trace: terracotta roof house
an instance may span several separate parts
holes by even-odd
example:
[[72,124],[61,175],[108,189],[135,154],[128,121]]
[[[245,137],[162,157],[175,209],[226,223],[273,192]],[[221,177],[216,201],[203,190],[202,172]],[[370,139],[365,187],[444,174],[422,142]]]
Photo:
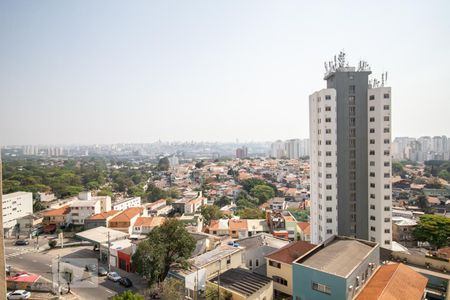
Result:
[[138,217],[135,222],[133,226],[133,234],[146,234],[148,233],[156,227],[160,226],[164,223],[165,219],[166,218],[162,217],[155,216],[153,217]]
[[123,211],[119,214],[113,217],[109,222],[109,227],[114,229],[117,230],[131,234],[132,230],[132,225],[136,222],[137,218],[141,216],[143,212],[143,208],[141,207],[132,207]]
[[292,288],[293,284],[292,271],[292,263],[300,257],[304,255],[316,247],[316,245],[303,241],[298,241],[289,244],[277,250],[266,256],[267,271],[266,275],[274,280],[274,292],[276,297],[287,297],[292,296]]
[[229,228],[229,233],[232,238],[244,238],[248,236],[248,223],[246,219],[230,219],[228,224]]
[[84,223],[84,227],[86,230],[102,226],[104,227],[108,227],[109,221],[115,216],[122,212],[121,211],[113,210],[105,212],[93,215],[85,220]]
[[70,212],[70,206],[68,205],[56,209],[50,210],[43,212],[43,225],[58,225],[58,226],[63,224],[66,223],[66,217]]
[[372,299],[385,300],[392,299],[419,300],[424,299],[425,290],[428,280],[427,278],[403,264],[388,264],[380,267],[370,279],[367,284],[356,297],[356,300],[367,300]]

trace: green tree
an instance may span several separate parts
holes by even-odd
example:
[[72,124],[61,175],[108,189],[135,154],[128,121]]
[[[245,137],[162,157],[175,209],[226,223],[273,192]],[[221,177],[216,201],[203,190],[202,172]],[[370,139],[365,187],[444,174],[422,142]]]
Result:
[[230,204],[231,202],[229,198],[230,197],[225,196],[221,196],[218,200],[216,200],[214,204],[218,206],[218,207],[222,207]]
[[158,282],[162,282],[168,273],[171,266],[175,263],[182,267],[187,268],[187,261],[195,248],[196,242],[189,232],[185,228],[184,224],[180,221],[176,219],[167,219],[163,225],[154,229],[148,234],[148,238],[138,244],[136,252],[133,256],[132,265],[134,270],[141,275],[147,278],[150,286]]
[[173,278],[168,278],[162,282],[159,288],[159,294],[162,300],[184,299],[184,287],[181,281],[177,279]]
[[57,241],[55,240],[50,240],[48,243],[49,247],[52,249],[56,247]]
[[167,193],[163,190],[159,188],[155,185],[153,183],[149,183],[147,190],[147,191],[148,196],[147,197],[148,201],[152,202],[167,197]]
[[209,225],[211,221],[211,220],[215,220],[219,219],[224,216],[223,215],[219,208],[217,206],[213,205],[202,205],[200,208],[201,215],[203,216],[205,223],[205,224]]
[[395,176],[401,176],[403,179],[406,174],[406,173],[403,168],[403,165],[401,163],[397,162],[393,162],[392,165],[392,174]]
[[158,170],[163,171],[168,171],[170,166],[170,163],[168,158],[166,157],[161,158],[158,162]]
[[251,189],[250,194],[252,196],[258,199],[259,201],[258,205],[259,204],[265,203],[268,200],[276,196],[274,190],[270,187],[266,185],[257,185]]
[[104,187],[106,188],[102,188],[97,194],[99,196],[108,196],[112,198],[113,197],[113,193],[111,188],[109,187]]
[[257,205],[259,201],[257,198],[253,197],[246,192],[245,190],[241,190],[239,193],[237,198],[236,201],[235,201],[238,208],[238,209],[251,208],[256,208]]
[[141,295],[137,293],[135,293],[129,290],[128,290],[124,292],[120,295],[117,295],[112,297],[111,300],[144,300],[144,297]]
[[236,211],[236,215],[240,216],[241,219],[261,219],[265,218],[265,213],[261,210],[257,208],[246,208]]
[[448,246],[450,241],[450,219],[444,216],[436,215],[424,215],[420,217],[420,218],[416,228],[413,233],[418,241],[425,241],[429,243],[434,249],[437,249]]
[[199,169],[203,168],[205,164],[203,160],[200,161],[195,164],[195,166],[198,170]]

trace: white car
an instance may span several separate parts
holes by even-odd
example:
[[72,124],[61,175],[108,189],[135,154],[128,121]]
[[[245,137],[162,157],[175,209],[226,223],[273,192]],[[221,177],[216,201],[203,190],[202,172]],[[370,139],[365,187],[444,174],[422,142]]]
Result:
[[116,282],[120,280],[121,278],[121,276],[116,272],[109,272],[107,275],[107,277],[108,279],[113,281]]
[[7,298],[8,300],[23,299],[29,299],[31,295],[32,294],[28,291],[24,290],[15,290],[17,291],[10,292],[7,294]]

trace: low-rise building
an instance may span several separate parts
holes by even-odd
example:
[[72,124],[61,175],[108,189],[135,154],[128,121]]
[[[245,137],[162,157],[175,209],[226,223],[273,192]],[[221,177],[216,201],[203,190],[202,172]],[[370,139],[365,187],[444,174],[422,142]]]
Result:
[[413,247],[417,245],[417,242],[413,234],[414,231],[417,226],[417,221],[412,219],[408,219],[403,217],[392,217],[392,236],[393,240],[405,246],[409,247]]
[[147,234],[156,227],[160,226],[164,223],[165,219],[164,217],[159,217],[155,216],[153,217],[138,217],[134,223],[132,233],[138,235],[142,235]]
[[221,236],[224,236],[229,235],[229,219],[221,219],[217,220],[211,220],[207,230],[210,234]]
[[209,282],[215,286],[219,286],[220,290],[224,290],[230,293],[232,300],[266,300],[273,299],[273,283],[271,279],[265,276],[240,268],[233,268],[235,269],[230,269],[218,276],[212,278]]
[[292,277],[292,264],[295,260],[309,252],[317,246],[309,243],[310,242],[298,241],[297,242],[293,242],[277,250],[266,256],[266,264],[267,266],[266,275],[274,281],[274,291],[275,297],[282,298],[287,298],[293,296],[293,286],[295,283]]
[[372,242],[337,236],[333,236],[293,262],[293,299],[353,299],[359,291],[363,288],[367,281],[379,265],[380,257],[379,244]]
[[366,285],[356,297],[355,300],[369,300],[373,299],[382,300],[398,299],[419,300],[425,299],[426,289],[428,279],[404,264],[388,264],[379,267],[375,272]]
[[66,220],[67,219],[70,212],[70,206],[68,205],[60,208],[48,210],[43,212],[43,220],[42,222],[44,226],[52,225],[59,226],[63,225],[67,223]]
[[240,238],[238,239],[244,238],[248,236],[248,227],[247,220],[245,219],[230,219],[228,224],[229,230],[229,234],[231,238]]
[[246,267],[252,271],[262,275],[266,275],[266,270],[267,266],[265,257],[272,252],[281,248],[289,244],[289,241],[284,239],[274,237],[267,233],[259,233],[259,234],[234,241],[243,249],[243,260]]
[[133,229],[133,225],[140,216],[142,216],[143,210],[143,208],[139,207],[134,207],[126,209],[117,215],[115,215],[109,222],[109,228],[110,228],[130,234],[131,234]]
[[112,209],[115,210],[122,211],[128,208],[135,207],[140,207],[141,205],[141,197],[130,197],[132,198],[127,198],[119,200],[113,203],[112,204]]
[[15,193],[6,194],[2,196],[3,218],[3,224],[4,234],[7,236],[11,235],[15,229],[17,223],[17,219],[25,216],[29,214],[33,214],[33,198],[32,193],[28,192],[13,192]]
[[110,220],[115,216],[122,212],[121,211],[113,210],[110,211],[101,213],[93,215],[88,218],[84,220],[84,227],[86,230],[102,226],[104,227],[108,227],[109,225],[109,220]]

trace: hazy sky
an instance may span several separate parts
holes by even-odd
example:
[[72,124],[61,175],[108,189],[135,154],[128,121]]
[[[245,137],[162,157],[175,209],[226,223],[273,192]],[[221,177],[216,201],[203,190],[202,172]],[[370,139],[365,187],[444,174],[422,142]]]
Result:
[[185,0],[173,1],[38,1],[2,0],[0,4],[0,144],[151,142],[160,139],[164,140],[255,141],[308,137],[308,94],[325,87],[323,62],[344,48],[349,60],[356,65],[359,59],[367,59],[377,77],[383,70],[389,73],[389,85],[393,87],[393,136],[450,135],[450,1],[236,1],[189,1]]

